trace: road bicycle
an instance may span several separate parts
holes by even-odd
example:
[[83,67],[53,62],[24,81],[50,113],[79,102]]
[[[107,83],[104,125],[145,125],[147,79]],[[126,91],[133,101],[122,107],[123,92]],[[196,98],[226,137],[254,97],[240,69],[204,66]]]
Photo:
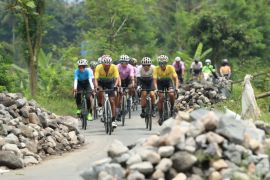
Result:
[[112,135],[110,134],[113,132],[112,121],[112,112],[111,105],[109,99],[109,93],[116,90],[112,89],[106,89],[104,90],[99,90],[99,92],[104,92],[104,96],[103,111],[102,120],[100,120],[104,123],[105,129],[106,134]]
[[129,120],[131,117],[131,110],[132,98],[129,94],[128,92],[128,88],[124,87],[123,90],[123,94],[122,96],[120,109],[121,117],[122,126],[126,125],[125,124],[125,117],[128,112],[129,116]]
[[143,89],[140,91],[146,91],[147,94],[146,99],[145,115],[146,130],[147,129],[149,129],[151,132],[152,128],[152,115],[153,111],[152,102],[150,95],[150,92],[154,90],[150,89]]
[[162,106],[162,115],[160,125],[162,125],[164,121],[165,121],[170,118],[172,113],[171,112],[171,105],[168,94],[169,93],[168,89],[164,89],[163,91],[160,90],[157,92],[162,93],[163,93],[164,99]]
[[87,102],[87,95],[89,92],[85,90],[84,90],[77,92],[77,96],[79,93],[81,96],[81,106],[80,111],[81,109],[79,116],[82,123],[82,129],[86,130],[87,124],[87,118],[89,111],[88,113]]

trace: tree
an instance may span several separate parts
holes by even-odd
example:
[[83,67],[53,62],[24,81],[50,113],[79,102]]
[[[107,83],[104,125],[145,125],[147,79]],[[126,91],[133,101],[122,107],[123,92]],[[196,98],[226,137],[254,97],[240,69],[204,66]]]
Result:
[[24,26],[23,27],[23,37],[25,40],[26,45],[27,49],[26,55],[28,60],[29,74],[30,74],[29,78],[31,94],[33,96],[35,96],[37,92],[38,70],[38,58],[37,58],[39,51],[41,47],[43,32],[43,20],[45,5],[45,0],[14,0],[12,1],[7,3],[7,9],[13,12],[22,16]]

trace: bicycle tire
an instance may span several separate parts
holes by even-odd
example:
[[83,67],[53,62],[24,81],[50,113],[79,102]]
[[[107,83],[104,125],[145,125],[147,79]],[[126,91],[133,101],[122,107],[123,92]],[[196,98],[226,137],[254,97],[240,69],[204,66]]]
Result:
[[103,118],[106,135],[107,134],[109,133],[108,124],[107,116],[106,112],[107,112],[105,104],[104,103],[103,112]]
[[97,97],[98,96],[94,95],[94,99],[93,108],[93,117],[95,120],[98,119],[98,115],[97,112],[98,114],[97,109],[98,106],[97,101]]
[[149,116],[148,123],[149,124],[148,127],[151,132],[152,128],[152,109],[151,100],[148,100],[148,105],[149,103],[148,107],[149,106],[148,118]]
[[148,129],[149,123],[149,112],[150,110],[148,97],[147,96],[146,101],[145,115],[145,117],[146,129]]
[[87,124],[87,113],[88,115],[87,103],[85,97],[83,97],[82,104],[82,110],[81,111],[82,115],[81,113],[82,118],[81,116],[82,122],[82,129],[86,130]]
[[110,103],[108,100],[106,103],[107,109],[106,107],[107,121],[108,133],[110,136],[113,130],[112,129],[112,115]]
[[132,101],[131,103],[132,100],[129,96],[129,100],[127,104],[128,104],[127,107],[128,107],[129,119],[131,119],[131,109]]
[[126,100],[126,96],[124,95],[122,96],[121,111],[121,116],[122,126],[126,125],[125,124],[125,117],[126,111],[125,113],[126,109],[125,106]]

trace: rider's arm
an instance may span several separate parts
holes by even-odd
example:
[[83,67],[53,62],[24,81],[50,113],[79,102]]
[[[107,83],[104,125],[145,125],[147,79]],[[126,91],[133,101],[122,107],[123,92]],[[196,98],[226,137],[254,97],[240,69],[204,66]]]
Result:
[[182,74],[182,79],[184,77],[185,69],[185,67],[184,62],[181,62]]
[[93,79],[94,79],[93,73],[92,69],[89,68],[88,70],[89,76],[88,74],[89,80],[89,81],[91,89],[94,89]]
[[158,88],[157,87],[157,68],[155,67],[153,71],[153,75],[154,87],[157,91]]
[[179,85],[179,81],[178,80],[177,74],[174,68],[172,68],[172,77],[175,84],[175,88],[178,89]]
[[77,70],[75,70],[74,73],[74,85],[73,89],[76,90],[77,90],[78,81],[78,77]]

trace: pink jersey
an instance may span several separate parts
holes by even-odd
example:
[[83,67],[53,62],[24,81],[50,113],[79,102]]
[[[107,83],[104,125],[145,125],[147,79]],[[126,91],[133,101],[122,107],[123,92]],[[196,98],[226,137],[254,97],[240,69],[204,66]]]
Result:
[[178,71],[181,69],[183,72],[185,69],[184,62],[180,61],[180,64],[179,64],[175,62],[174,61],[173,66],[177,72]]
[[125,67],[124,67],[120,64],[116,65],[118,66],[118,68],[120,76],[121,79],[125,79],[129,77],[134,77],[134,68],[133,66],[129,64]]

